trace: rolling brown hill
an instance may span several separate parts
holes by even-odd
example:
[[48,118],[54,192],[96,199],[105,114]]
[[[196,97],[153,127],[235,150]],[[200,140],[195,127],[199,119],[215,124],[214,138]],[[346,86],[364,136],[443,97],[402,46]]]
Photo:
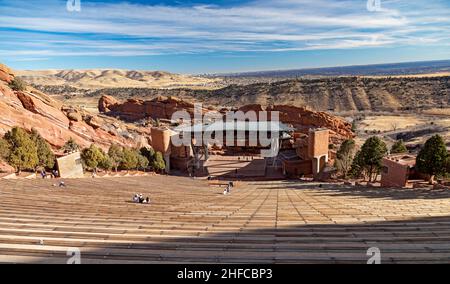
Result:
[[103,95],[109,95],[120,100],[136,98],[137,99],[150,100],[159,96],[169,96],[202,102],[208,105],[238,107],[248,104],[259,104],[264,106],[273,105],[292,105],[300,107],[307,107],[313,110],[341,112],[346,111],[373,111],[414,110],[430,108],[444,108],[450,106],[450,76],[413,76],[409,77],[341,77],[314,79],[298,79],[279,81],[268,83],[257,83],[246,85],[230,85],[221,89],[209,90],[197,90],[186,88],[173,89],[139,88],[108,88],[96,90],[85,90],[81,91],[59,86],[36,86],[48,93],[58,95],[64,95],[69,101],[73,99],[82,102],[91,100],[95,103]]
[[211,79],[207,78],[176,74],[160,71],[141,71],[131,70],[109,69],[94,69],[90,70],[50,70],[34,71],[30,70],[20,71],[16,71],[16,75],[20,77],[29,83],[34,85],[57,86],[63,85],[83,89],[98,89],[103,88],[126,87],[155,88],[177,88],[181,87],[198,88],[206,88],[214,86],[215,83],[221,81],[221,79]]

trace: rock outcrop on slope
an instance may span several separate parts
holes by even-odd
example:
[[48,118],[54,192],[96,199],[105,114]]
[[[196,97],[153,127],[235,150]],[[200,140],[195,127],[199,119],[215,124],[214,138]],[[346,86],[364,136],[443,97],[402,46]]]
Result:
[[[172,97],[158,97],[152,100],[147,101],[136,99],[130,99],[122,103],[110,96],[105,95],[100,98],[98,105],[98,108],[100,112],[115,116],[118,116],[126,120],[134,121],[150,117],[154,119],[171,119],[173,113],[177,111],[187,111],[192,116],[194,113],[195,104],[190,102]],[[202,108],[202,113],[208,110]]]
[[10,88],[9,84],[15,77],[13,71],[4,65],[0,65],[0,135],[3,135],[14,126],[18,126],[30,130],[33,128],[37,130],[49,144],[56,148],[63,146],[68,139],[72,137],[81,147],[86,147],[93,143],[98,145],[103,148],[106,148],[113,143],[131,147],[146,145],[148,144],[149,131],[145,129],[123,123],[113,118],[107,117],[100,117],[89,113],[76,107],[66,106],[47,95],[33,88],[28,87],[23,91],[15,91]]
[[348,139],[354,137],[354,133],[352,131],[352,124],[340,118],[324,112],[313,111],[303,107],[298,107],[290,105],[277,105],[269,106],[266,108],[259,104],[250,104],[238,109],[244,112],[251,111],[259,112],[262,111],[273,112],[275,111],[279,113],[279,120],[284,123],[293,126],[296,130],[308,134],[310,128],[328,128],[331,132],[331,137],[334,142],[340,142],[344,139]]
[[[324,112],[318,112],[309,110],[303,107],[298,107],[287,105],[277,105],[266,107],[259,104],[253,104],[240,107],[239,110],[244,112],[251,111],[259,112],[265,110],[269,112],[278,110],[280,121],[293,126],[301,132],[308,133],[310,128],[316,128],[325,127],[331,130],[331,136],[335,141],[339,141],[353,137],[352,127],[350,123],[342,119]],[[110,96],[103,96],[99,101],[99,111],[114,116],[119,116],[131,120],[137,120],[149,117],[153,119],[170,119],[174,112],[180,110],[186,110],[192,116],[195,104],[171,97],[167,98],[161,97],[149,101],[130,99],[122,103]],[[202,109],[203,114],[209,109]]]

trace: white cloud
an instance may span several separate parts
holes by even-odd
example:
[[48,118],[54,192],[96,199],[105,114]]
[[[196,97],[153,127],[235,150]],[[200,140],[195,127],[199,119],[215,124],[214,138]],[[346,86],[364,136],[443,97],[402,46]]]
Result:
[[439,0],[422,1],[392,0],[382,0],[382,11],[374,13],[366,11],[366,0],[348,0],[344,1],[324,0],[280,0],[274,1],[264,0],[228,7],[202,5],[189,7],[183,6],[141,5],[124,3],[114,4],[90,3],[82,0],[82,11],[78,13],[70,13],[65,10],[65,1],[46,1],[33,2],[29,1],[0,1],[2,8],[0,12],[0,28],[25,30],[30,32],[1,31],[8,39],[8,43],[0,51],[0,55],[29,56],[42,55],[46,56],[103,55],[116,56],[211,52],[216,51],[244,52],[257,51],[287,51],[321,49],[344,49],[381,46],[425,44],[448,44],[450,10],[447,2]]

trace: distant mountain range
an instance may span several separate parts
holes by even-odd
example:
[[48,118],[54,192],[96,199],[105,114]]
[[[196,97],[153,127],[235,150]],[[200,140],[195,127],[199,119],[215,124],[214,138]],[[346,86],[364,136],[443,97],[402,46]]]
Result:
[[441,61],[426,61],[418,62],[396,63],[385,64],[365,65],[360,65],[336,67],[287,70],[259,71],[255,72],[233,73],[212,75],[212,77],[270,77],[275,78],[279,77],[284,78],[290,78],[312,76],[380,76],[403,75],[439,73],[450,73],[450,60],[443,60]]
[[16,71],[16,74],[30,84],[44,86],[68,86],[83,89],[95,89],[120,87],[149,88],[179,88],[183,87],[192,88],[206,88],[213,85],[217,81],[221,79],[214,79],[185,75],[176,74],[160,71],[144,71],[128,70],[110,69],[108,70],[94,69],[92,70],[68,70]]

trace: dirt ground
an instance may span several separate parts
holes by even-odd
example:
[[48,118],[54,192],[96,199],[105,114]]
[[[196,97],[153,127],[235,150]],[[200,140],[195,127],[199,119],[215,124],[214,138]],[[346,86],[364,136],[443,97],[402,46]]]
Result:
[[357,137],[358,144],[362,144],[366,138],[372,135],[381,135],[387,143],[389,145],[393,143],[397,134],[406,134],[411,133],[411,137],[407,139],[404,139],[407,145],[422,144],[431,136],[437,134],[443,136],[447,143],[450,143],[450,109],[429,109],[416,114],[408,113],[389,114],[385,113],[372,113],[368,115],[360,114],[354,116],[357,117],[360,115],[364,117],[356,122],[358,138]]

